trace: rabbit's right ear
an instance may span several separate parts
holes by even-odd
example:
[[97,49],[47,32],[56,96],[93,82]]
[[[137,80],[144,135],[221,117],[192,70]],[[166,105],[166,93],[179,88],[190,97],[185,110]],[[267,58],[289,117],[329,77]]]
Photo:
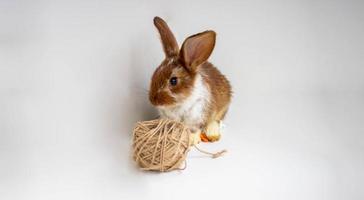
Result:
[[160,34],[163,47],[166,57],[170,57],[177,56],[179,52],[179,48],[176,40],[173,34],[169,28],[167,24],[164,20],[159,17],[156,16],[153,21],[155,26],[158,30]]
[[180,58],[186,68],[190,71],[196,71],[197,67],[208,59],[214,49],[216,37],[216,33],[213,31],[204,31],[206,32],[199,33],[191,36],[186,39],[182,45],[181,51],[180,54]]

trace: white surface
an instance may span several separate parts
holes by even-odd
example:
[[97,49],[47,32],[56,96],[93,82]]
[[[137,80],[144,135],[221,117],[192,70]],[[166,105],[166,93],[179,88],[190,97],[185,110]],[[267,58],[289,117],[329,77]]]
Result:
[[[364,58],[364,4],[360,1],[184,1],[177,2],[161,1],[31,1],[0,0],[0,199],[159,199],[250,199],[357,200],[364,199],[363,187],[364,183]],[[157,32],[151,23],[155,14],[165,18],[176,34],[179,42],[189,35],[207,29],[214,29],[218,34],[217,45],[211,59],[231,80],[235,92],[232,106],[226,121],[227,127],[221,142],[201,147],[211,151],[227,148],[229,152],[225,157],[213,160],[205,157],[194,151],[189,155],[187,170],[163,174],[139,172],[135,167],[129,157],[131,133],[134,122],[154,117],[155,112],[148,103],[146,93],[151,73],[162,59],[163,55]]]

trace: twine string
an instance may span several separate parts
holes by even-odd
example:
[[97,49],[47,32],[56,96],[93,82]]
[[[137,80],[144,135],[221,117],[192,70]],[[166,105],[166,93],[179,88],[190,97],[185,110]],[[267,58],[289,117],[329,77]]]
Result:
[[[191,133],[189,129],[185,127],[182,123],[166,119],[158,119],[142,122],[138,122],[133,132],[133,151],[134,153],[133,158],[143,170],[167,171],[176,170],[181,170],[185,169],[187,165],[186,158],[188,152],[191,146],[195,148],[200,152],[215,158],[222,156],[227,151],[225,150],[213,153],[201,149],[195,145],[191,145],[190,137]],[[184,163],[184,167],[180,168],[182,163]]]

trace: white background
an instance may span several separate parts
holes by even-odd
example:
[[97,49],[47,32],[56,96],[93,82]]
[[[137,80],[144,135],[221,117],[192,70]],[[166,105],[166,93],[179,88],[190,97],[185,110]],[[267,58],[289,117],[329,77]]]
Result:
[[[89,199],[250,199],[355,200],[364,199],[364,19],[364,3],[360,1],[210,1],[120,1],[73,0],[65,1],[32,1],[0,0],[0,199]],[[151,21],[157,14],[168,22],[180,43],[189,35],[209,29],[215,30],[218,34],[216,48],[210,59],[231,81],[234,89],[233,103],[226,120],[227,127],[221,141],[213,144],[205,144],[200,147],[212,151],[228,149],[229,153],[218,159],[211,159],[193,150],[189,153],[187,170],[163,174],[140,172],[130,158],[131,131],[136,121],[155,118],[156,113],[147,101],[147,90],[151,74],[164,58],[158,35]]]

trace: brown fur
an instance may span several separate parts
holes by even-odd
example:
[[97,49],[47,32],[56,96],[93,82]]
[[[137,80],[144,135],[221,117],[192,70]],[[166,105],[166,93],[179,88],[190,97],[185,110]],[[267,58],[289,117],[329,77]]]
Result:
[[215,45],[216,33],[212,31],[204,31],[206,32],[199,33],[191,36],[186,39],[183,44],[180,53],[180,59],[185,67],[190,71],[196,71],[196,68],[201,64],[206,61],[211,54],[213,50]]
[[179,51],[178,45],[176,40],[174,36],[168,26],[165,21],[158,17],[155,17],[154,20],[154,24],[157,28],[160,34],[164,50],[165,54],[169,57],[175,56],[178,55]]
[[[173,106],[181,103],[191,94],[197,74],[200,74],[203,80],[206,84],[210,93],[210,101],[205,113],[201,113],[201,115],[205,114],[205,123],[203,123],[201,128],[204,129],[209,126],[209,124],[223,119],[228,109],[231,99],[232,93],[230,83],[220,71],[210,63],[206,61],[212,52],[215,45],[215,40],[216,34],[212,31],[207,31],[197,34],[191,36],[186,39],[183,44],[181,50],[178,51],[178,45],[172,33],[166,23],[160,18],[156,16],[154,23],[160,33],[162,43],[166,58],[156,70],[152,77],[149,94],[149,98],[152,104],[156,106]],[[176,86],[169,85],[169,80],[173,77],[177,77],[178,82]]]
[[[152,104],[156,106],[163,105],[173,105],[184,99],[188,97],[192,90],[195,79],[195,73],[192,73],[186,70],[186,68],[181,65],[180,61],[176,58],[171,58],[169,59],[165,59],[161,64],[155,71],[153,75],[149,92],[149,99]],[[175,86],[171,86],[169,83],[170,78],[177,77],[179,83]],[[174,98],[169,95],[169,91],[179,97],[178,99]],[[171,59],[176,60],[170,63],[169,63]]]
[[231,100],[232,92],[231,87],[229,82],[223,74],[215,67],[209,62],[205,62],[204,64],[199,67],[200,73],[208,85],[212,98],[210,103],[207,117],[206,121],[207,123],[214,120],[221,120],[224,118]]

